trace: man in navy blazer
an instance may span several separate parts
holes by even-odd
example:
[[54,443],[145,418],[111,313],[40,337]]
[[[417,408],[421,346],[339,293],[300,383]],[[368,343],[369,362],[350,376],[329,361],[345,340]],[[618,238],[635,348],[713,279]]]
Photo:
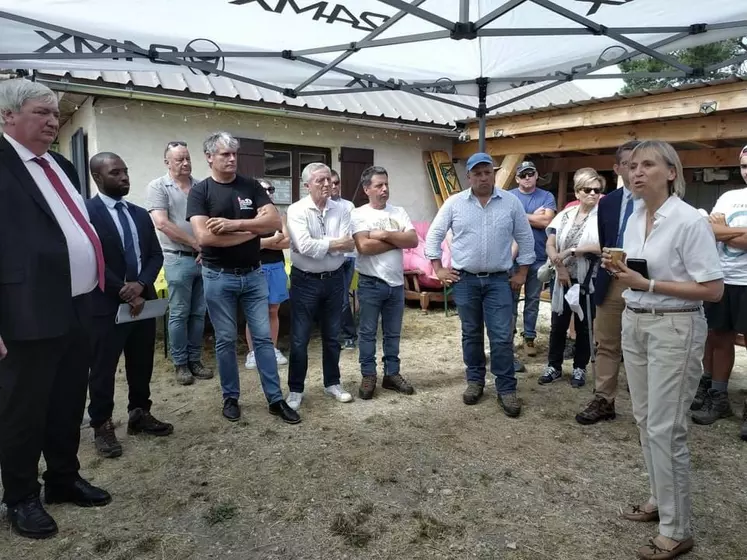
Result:
[[[594,327],[595,337],[598,344],[596,358],[595,392],[594,397],[576,417],[577,422],[586,425],[593,424],[601,420],[612,420],[616,416],[614,404],[617,391],[619,367],[622,355],[621,344],[621,318],[625,305],[622,295],[624,286],[614,279],[605,271],[600,269],[594,284],[595,289],[596,317]],[[600,247],[622,247],[625,227],[633,208],[634,202],[629,186],[628,163],[632,151],[640,142],[631,141],[617,148],[614,172],[621,177],[624,185],[601,199],[598,206],[598,224]]]
[[123,448],[116,437],[113,422],[115,376],[120,356],[124,351],[126,375],[129,389],[128,420],[128,434],[142,433],[165,437],[173,432],[173,425],[156,420],[150,412],[150,382],[153,371],[156,324],[153,318],[118,324],[114,321],[120,304],[129,304],[131,315],[136,316],[142,313],[146,300],[156,299],[154,284],[163,263],[163,255],[152,223],[145,209],[123,200],[130,188],[128,170],[122,159],[116,154],[105,152],[95,155],[90,162],[91,173],[100,193],[86,202],[91,221],[102,243],[106,272],[105,292],[98,291],[94,297],[94,320],[93,359],[89,381],[90,404],[88,410],[95,437],[95,445],[99,454],[108,458],[121,456]]

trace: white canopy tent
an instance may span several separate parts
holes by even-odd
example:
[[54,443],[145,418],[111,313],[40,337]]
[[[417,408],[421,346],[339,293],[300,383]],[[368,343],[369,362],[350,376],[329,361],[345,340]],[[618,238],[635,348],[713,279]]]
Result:
[[[353,92],[399,90],[474,110],[481,120],[480,139],[483,148],[485,115],[501,106],[571,80],[619,78],[626,74],[599,74],[599,70],[645,53],[666,62],[672,70],[654,75],[680,78],[701,76],[714,68],[692,68],[665,52],[747,34],[747,2],[743,0],[466,0],[216,0],[209,1],[131,0],[113,3],[91,0],[0,0],[0,67],[19,69],[77,70],[136,70],[183,71],[185,66],[193,72],[225,76],[294,97],[303,94],[326,95]],[[538,87],[489,108],[487,94],[534,83]],[[472,105],[449,98],[456,93],[474,97]]]

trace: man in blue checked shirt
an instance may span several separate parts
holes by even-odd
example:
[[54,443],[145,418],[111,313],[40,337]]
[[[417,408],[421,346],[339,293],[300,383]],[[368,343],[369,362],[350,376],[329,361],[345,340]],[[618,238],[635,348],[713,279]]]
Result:
[[[535,261],[534,238],[529,222],[521,202],[514,196],[494,186],[495,172],[492,157],[485,153],[476,153],[468,159],[466,167],[470,189],[449,197],[440,209],[427,234],[425,253],[432,262],[439,279],[447,286],[452,286],[462,326],[462,351],[466,369],[467,387],[463,395],[463,402],[468,405],[475,405],[483,394],[486,371],[486,358],[484,348],[484,328],[487,327],[490,349],[491,371],[495,377],[498,401],[508,417],[518,417],[522,409],[516,394],[516,381],[513,362],[513,292],[519,291],[526,281],[529,267]],[[450,228],[453,234],[452,247],[452,268],[444,268],[441,261],[441,244]],[[514,239],[519,246],[516,273],[509,277],[513,264],[511,246]]]

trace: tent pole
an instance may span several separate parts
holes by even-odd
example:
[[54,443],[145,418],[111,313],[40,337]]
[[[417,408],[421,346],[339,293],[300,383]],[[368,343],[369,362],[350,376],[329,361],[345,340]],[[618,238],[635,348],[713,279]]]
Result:
[[486,152],[486,133],[487,101],[487,89],[489,78],[481,77],[476,80],[478,86],[479,104],[476,113],[479,120],[479,152]]

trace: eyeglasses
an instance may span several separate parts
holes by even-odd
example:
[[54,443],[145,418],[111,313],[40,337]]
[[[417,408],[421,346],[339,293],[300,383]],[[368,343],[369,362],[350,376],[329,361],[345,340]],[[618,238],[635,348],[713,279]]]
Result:
[[167,148],[178,147],[187,147],[187,143],[183,141],[172,141],[167,143]]
[[584,193],[585,194],[590,194],[592,193],[597,194],[601,194],[602,190],[603,189],[597,188],[593,188],[585,187],[580,189],[579,190],[579,191]]
[[275,188],[274,186],[268,186],[270,187],[265,187],[266,192],[270,194],[274,194],[276,189]]
[[528,172],[523,172],[518,175],[520,179],[526,179],[524,178],[534,177],[536,173],[533,171],[526,171]]

